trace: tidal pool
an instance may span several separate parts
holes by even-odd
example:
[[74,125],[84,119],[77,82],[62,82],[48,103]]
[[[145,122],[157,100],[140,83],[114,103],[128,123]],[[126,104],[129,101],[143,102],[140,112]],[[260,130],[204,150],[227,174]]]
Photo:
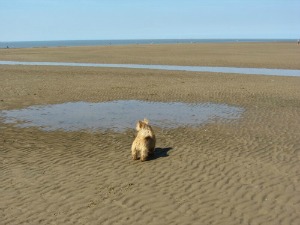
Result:
[[239,107],[231,106],[225,104],[205,103],[196,104],[177,102],[153,102],[133,100],[119,100],[115,101],[94,103],[84,102],[72,102],[60,104],[33,106],[27,108],[16,110],[4,110],[0,111],[0,115],[3,119],[4,123],[12,123],[19,127],[37,127],[45,131],[49,131],[60,130],[67,131],[90,130],[94,131],[101,130],[111,130],[121,132],[127,129],[135,128],[136,121],[144,118],[148,118],[151,124],[163,128],[173,128],[185,126],[197,126],[222,120],[223,121],[238,119],[245,110]]
[[166,70],[179,71],[201,72],[224,73],[244,74],[261,75],[288,76],[293,76],[300,77],[300,70],[282,69],[255,68],[249,68],[227,67],[218,67],[196,66],[188,66],[166,65],[153,65],[131,64],[112,64],[90,63],[82,63],[60,62],[32,62],[10,61],[0,61],[0,65],[20,65],[43,66],[60,66],[83,67],[96,67],[119,68],[144,69]]

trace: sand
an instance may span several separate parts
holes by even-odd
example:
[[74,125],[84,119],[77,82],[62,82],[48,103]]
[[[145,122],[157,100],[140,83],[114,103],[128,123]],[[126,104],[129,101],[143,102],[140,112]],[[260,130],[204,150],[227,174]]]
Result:
[[[98,102],[122,99],[133,99],[166,102],[174,101],[200,103],[207,102],[222,103],[245,108],[241,119],[225,122],[219,121],[201,126],[166,129],[154,127],[157,138],[156,156],[147,162],[132,161],[130,157],[130,147],[135,135],[134,124],[125,132],[93,132],[89,131],[67,132],[58,131],[46,132],[36,128],[21,128],[0,121],[0,225],[27,224],[216,224],[268,224],[272,225],[283,224],[300,225],[300,91],[300,77],[288,77],[167,71],[128,69],[86,68],[28,66],[2,66],[0,68],[0,110],[19,109],[29,106],[81,101]],[[151,63],[187,65],[191,64],[266,67],[299,69],[299,64],[292,60],[296,57],[299,63],[299,48],[293,43],[244,44],[192,45],[200,49],[208,49],[195,55],[195,51],[188,44],[184,54],[189,55],[186,62],[180,55],[171,56],[183,45],[136,46],[18,49],[0,50],[0,60],[67,61],[118,63]],[[223,57],[229,45],[232,50],[230,58]],[[131,54],[129,59],[120,54],[120,50]],[[107,59],[99,49],[108,53]],[[233,52],[244,52],[239,57]],[[270,54],[279,50],[283,54]],[[156,57],[165,54],[159,61]]]
[[0,49],[0,60],[31,61],[68,62],[108,63],[164,64],[171,65],[209,66],[223,66],[259,68],[272,68],[295,69],[300,69],[300,53],[300,46],[293,42],[291,43],[230,43],[190,44],[141,45],[119,46],[66,47],[48,48],[14,49]]

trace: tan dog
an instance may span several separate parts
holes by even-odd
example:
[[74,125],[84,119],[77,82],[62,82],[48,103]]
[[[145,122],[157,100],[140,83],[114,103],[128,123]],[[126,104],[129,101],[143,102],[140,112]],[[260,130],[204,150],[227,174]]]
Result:
[[155,135],[152,128],[149,124],[149,122],[146,118],[142,121],[138,121],[136,125],[136,129],[138,132],[136,137],[132,145],[131,152],[133,160],[137,160],[138,158],[138,153],[140,156],[140,160],[143,161],[147,160],[149,156],[154,154],[155,145],[156,141]]

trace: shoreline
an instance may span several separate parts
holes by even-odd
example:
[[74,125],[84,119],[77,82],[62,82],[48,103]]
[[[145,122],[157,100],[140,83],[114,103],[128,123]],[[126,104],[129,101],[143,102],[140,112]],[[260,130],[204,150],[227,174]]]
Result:
[[4,41],[0,42],[0,49],[11,48],[31,48],[66,47],[78,47],[89,46],[89,47],[93,46],[97,47],[98,46],[119,46],[142,45],[165,44],[190,44],[195,43],[199,44],[212,43],[218,43],[222,44],[229,43],[286,43],[297,43],[297,39],[249,39],[245,38],[243,39],[235,38],[233,39],[128,39],[120,40],[116,39],[112,40],[58,40],[46,41],[48,40],[40,41]]

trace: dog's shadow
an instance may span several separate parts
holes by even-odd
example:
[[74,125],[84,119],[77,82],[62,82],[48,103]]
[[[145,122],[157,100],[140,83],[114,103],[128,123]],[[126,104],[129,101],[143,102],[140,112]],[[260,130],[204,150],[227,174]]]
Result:
[[172,148],[170,147],[166,147],[168,148],[155,148],[154,153],[149,159],[150,160],[154,160],[162,157],[166,157],[170,156],[168,154],[168,150],[169,152]]

